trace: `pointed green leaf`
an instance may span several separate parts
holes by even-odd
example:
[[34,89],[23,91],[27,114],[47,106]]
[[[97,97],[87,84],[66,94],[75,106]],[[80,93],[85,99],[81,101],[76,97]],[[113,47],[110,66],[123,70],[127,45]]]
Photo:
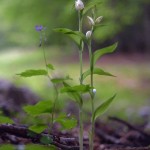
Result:
[[[94,68],[93,73],[93,74],[102,75],[116,77],[108,72],[106,72],[100,68]],[[84,72],[82,76],[83,80],[88,76],[91,74],[90,68],[89,70],[85,71],[87,72]]]
[[35,138],[37,135],[38,134],[30,130],[28,130],[27,135],[28,136],[32,138]]
[[79,37],[79,38],[83,40],[87,38],[85,36],[82,32],[76,31],[74,31],[70,29],[64,28],[58,28],[54,29],[54,31],[62,33],[68,35],[75,35]]
[[44,135],[46,136],[42,136],[40,139],[40,141],[42,144],[46,144],[47,145],[53,143],[53,139],[51,137]]
[[22,76],[23,77],[29,77],[42,75],[46,76],[48,74],[46,70],[43,69],[35,70],[30,69],[32,70],[27,70],[21,73],[17,74],[18,75]]
[[30,105],[23,107],[24,111],[30,115],[31,115],[35,116],[40,115],[44,113],[51,113],[53,105],[53,103],[49,100],[43,100],[34,105]]
[[[83,102],[82,99],[81,95],[77,92],[68,92],[67,94],[81,106]],[[66,87],[72,87],[70,85],[65,82],[63,82],[65,88]]]
[[98,5],[102,3],[103,2],[101,2],[98,0],[91,2],[88,4],[86,6],[83,11],[83,15],[85,15],[89,10]]
[[39,124],[31,126],[30,125],[29,129],[34,132],[36,133],[40,133],[44,131],[47,127],[46,125],[42,124]]
[[112,102],[116,95],[116,93],[114,96],[110,98],[106,101],[101,104],[95,111],[92,117],[93,120],[95,121],[97,118],[98,117],[102,115],[108,108]]
[[11,124],[15,122],[9,118],[4,116],[0,116],[0,123],[11,123]]
[[91,87],[88,85],[76,85],[78,86],[69,87],[65,87],[61,89],[61,91],[62,93],[67,92],[78,92],[85,93],[90,91]]
[[54,29],[55,32],[59,32],[67,35],[72,39],[74,40],[74,42],[79,46],[77,47],[81,47],[81,42],[82,40],[86,41],[86,38],[84,34],[78,31],[74,31],[66,28],[58,28]]
[[50,70],[54,70],[54,68],[52,64],[48,64],[46,65]]
[[117,45],[117,43],[116,43],[112,45],[101,49],[95,51],[93,55],[93,64],[95,64],[98,59],[105,54],[110,53],[111,53],[116,49]]
[[55,122],[57,122],[62,126],[62,130],[71,129],[75,127],[76,125],[77,127],[77,120],[76,119],[71,117],[71,118],[64,115],[62,115],[55,119]]
[[51,82],[56,83],[61,83],[67,80],[71,80],[73,79],[68,76],[64,77],[66,78],[55,78],[51,79]]

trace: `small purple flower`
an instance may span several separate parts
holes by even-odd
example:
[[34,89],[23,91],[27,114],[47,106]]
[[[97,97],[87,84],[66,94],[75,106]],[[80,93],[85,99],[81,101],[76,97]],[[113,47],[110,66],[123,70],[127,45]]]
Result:
[[35,28],[35,30],[39,32],[43,30],[43,26],[41,25],[36,25]]

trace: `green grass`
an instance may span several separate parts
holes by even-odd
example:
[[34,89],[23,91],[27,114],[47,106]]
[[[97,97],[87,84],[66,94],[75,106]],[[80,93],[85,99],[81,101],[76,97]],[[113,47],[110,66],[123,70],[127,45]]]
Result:
[[[122,116],[126,118],[132,114],[137,114],[136,112],[143,106],[149,105],[148,101],[150,97],[150,84],[147,83],[150,81],[150,68],[149,70],[150,61],[135,62],[131,61],[122,62],[122,59],[126,61],[126,57],[120,57],[120,61],[115,61],[117,57],[113,55],[111,60],[111,56],[103,58],[103,61],[99,61],[98,66],[111,73],[118,77],[109,77],[99,76],[95,75],[95,88],[97,89],[97,93],[95,102],[95,106],[97,106],[103,101],[109,98],[115,93],[118,93],[113,104],[109,110],[105,115],[113,115]],[[47,80],[43,77],[21,78],[15,74],[22,72],[27,69],[36,69],[45,68],[44,63],[43,57],[42,50],[38,49],[34,50],[28,49],[30,50],[24,49],[15,49],[13,50],[9,50],[4,52],[4,51],[0,53],[0,77],[4,78],[13,82],[19,86],[26,86],[30,88],[39,95],[44,98],[52,98],[53,96],[51,93],[51,84],[49,84]],[[47,56],[49,63],[53,63],[56,68],[56,71],[55,75],[69,75],[74,79],[73,83],[77,83],[79,79],[79,64],[77,55],[73,55],[71,52],[59,49],[58,47],[47,48]],[[86,101],[85,109],[90,110],[90,102],[87,96]],[[65,98],[65,95],[61,95],[60,105],[66,101],[62,100]],[[85,71],[88,65],[87,62],[84,68]],[[89,84],[89,79],[84,80]]]

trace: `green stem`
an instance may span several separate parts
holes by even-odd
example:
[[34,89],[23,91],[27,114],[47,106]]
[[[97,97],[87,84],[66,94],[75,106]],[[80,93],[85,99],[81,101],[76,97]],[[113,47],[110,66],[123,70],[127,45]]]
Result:
[[80,150],[83,150],[83,110],[82,105],[79,110],[79,126],[80,130],[79,135],[79,140]]
[[80,65],[80,85],[84,84],[83,83],[83,79],[82,77],[83,71],[83,60],[82,51],[80,49],[79,53]]
[[43,46],[42,50],[43,48],[43,55],[45,63],[46,69],[48,72],[47,63],[48,65],[46,58],[45,48],[43,44],[42,48]]
[[[82,105],[78,106],[80,107],[79,110],[79,130],[80,128],[79,134],[79,138],[80,150],[83,150],[83,106]],[[83,83],[82,75],[83,67],[82,53],[81,49],[79,52],[80,66],[80,85],[84,84]]]
[[[79,109],[79,140],[80,150],[83,150],[83,106],[81,105]],[[83,55],[82,57],[83,47],[83,41],[81,41],[81,45],[79,51],[80,66],[80,80],[79,78],[80,82],[80,85],[84,84],[83,83],[82,75],[83,73],[83,57],[82,59]],[[80,11],[78,11],[79,25],[79,32],[82,32],[82,12]]]
[[[55,95],[53,107],[51,115],[51,124],[49,128],[49,133],[52,131],[53,127],[54,119],[54,115],[56,107],[56,103],[58,99],[58,92],[57,88],[55,84],[53,84],[53,86],[55,90]],[[47,76],[49,80],[49,82],[51,82],[51,78],[48,72],[49,70],[47,66],[49,64],[47,62],[45,50],[44,43],[42,44],[43,54],[43,55],[45,63],[45,65],[47,72]]]
[[[90,83],[92,88],[91,95],[91,106],[92,116],[94,113],[94,95],[93,91],[94,87],[93,72],[94,67],[93,64],[93,59],[92,61],[93,57],[92,48],[91,43],[91,39],[90,37],[88,44],[89,53],[90,61],[90,74],[91,72],[90,77]],[[90,141],[89,146],[90,144],[90,150],[93,150],[94,146],[93,144],[94,142],[94,129],[95,131],[94,127],[94,123],[95,123],[93,119],[91,119],[91,128]],[[93,29],[92,27],[92,31],[93,33]]]
[[58,99],[58,92],[57,88],[55,84],[53,84],[55,91],[55,97],[52,111],[51,116],[51,121],[52,123],[51,128],[51,132],[53,128],[54,119],[54,115],[56,108],[56,103]]
[[82,12],[80,11],[78,11],[78,15],[79,23],[79,32],[82,32]]

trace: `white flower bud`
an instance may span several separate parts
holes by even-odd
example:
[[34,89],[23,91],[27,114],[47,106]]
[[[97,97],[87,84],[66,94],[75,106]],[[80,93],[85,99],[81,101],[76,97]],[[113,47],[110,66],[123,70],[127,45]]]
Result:
[[103,16],[99,16],[95,21],[95,23],[98,23],[96,24],[100,23],[103,18]]
[[86,38],[89,39],[91,38],[92,32],[93,31],[87,31],[86,34]]
[[80,0],[76,0],[75,2],[75,6],[76,10],[80,11],[80,10],[84,9],[84,3]]
[[96,94],[96,89],[93,89],[93,93]]
[[92,19],[94,18],[92,18],[88,16],[87,15],[88,20],[90,24],[90,25],[94,26],[95,24],[94,20]]

